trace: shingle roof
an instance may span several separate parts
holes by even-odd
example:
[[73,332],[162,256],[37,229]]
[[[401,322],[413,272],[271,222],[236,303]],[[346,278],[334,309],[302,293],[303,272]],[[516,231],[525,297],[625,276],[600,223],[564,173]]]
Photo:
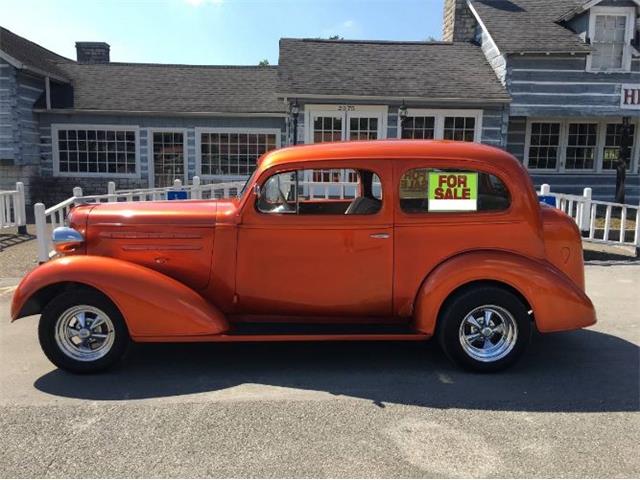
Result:
[[167,112],[201,113],[218,112],[241,113],[284,113],[284,103],[278,100],[275,91],[277,76],[276,67],[240,66],[199,66],[185,65],[110,63],[106,64],[73,64],[58,65],[74,81],[74,109],[146,112]]
[[590,48],[576,34],[569,29],[557,23],[560,17],[577,8],[582,6],[587,0],[471,0],[471,3],[493,39],[502,53],[539,52],[549,53],[588,52]]
[[47,75],[64,80],[69,80],[56,64],[57,62],[68,63],[73,63],[73,61],[48,50],[0,26],[0,50],[21,63],[24,68],[34,71],[42,75]]
[[339,41],[284,38],[280,40],[280,52],[277,91],[282,95],[293,96],[302,94],[425,98],[434,101],[441,99],[475,99],[509,101],[508,94],[487,62],[480,48],[470,43],[421,42]]

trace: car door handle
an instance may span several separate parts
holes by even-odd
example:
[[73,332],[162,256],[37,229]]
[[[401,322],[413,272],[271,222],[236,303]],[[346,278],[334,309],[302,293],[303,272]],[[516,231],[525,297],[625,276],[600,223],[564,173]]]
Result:
[[390,234],[386,233],[373,233],[375,234],[370,234],[370,237],[374,239],[388,239],[390,236]]

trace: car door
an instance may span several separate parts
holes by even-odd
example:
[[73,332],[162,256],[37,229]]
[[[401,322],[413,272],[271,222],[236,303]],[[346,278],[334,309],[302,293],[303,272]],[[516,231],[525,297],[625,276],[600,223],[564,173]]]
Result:
[[[329,166],[321,164],[302,168],[285,167],[278,171],[266,172],[257,183],[261,186],[260,199],[256,193],[245,208],[238,229],[236,289],[238,306],[241,313],[264,315],[384,317],[392,313],[393,242],[393,207],[389,198],[392,170],[384,161],[332,162]],[[377,190],[379,210],[363,214],[344,213],[362,193],[362,186],[354,172],[366,171],[374,174],[373,191]]]

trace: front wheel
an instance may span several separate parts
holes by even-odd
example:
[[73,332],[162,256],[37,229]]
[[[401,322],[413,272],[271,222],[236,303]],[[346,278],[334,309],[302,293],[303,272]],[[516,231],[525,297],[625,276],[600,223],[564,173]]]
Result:
[[485,286],[467,290],[454,296],[447,304],[441,315],[438,333],[440,345],[450,359],[467,370],[482,372],[491,372],[501,370],[513,364],[522,354],[530,341],[532,330],[532,323],[529,317],[527,307],[516,295],[505,289],[491,286]]
[[52,300],[44,309],[41,316],[38,329],[40,344],[47,358],[58,367],[76,373],[93,373],[109,368],[121,359],[129,343],[129,335],[123,318],[120,312],[108,298],[98,292],[87,290],[79,290],[64,293]]

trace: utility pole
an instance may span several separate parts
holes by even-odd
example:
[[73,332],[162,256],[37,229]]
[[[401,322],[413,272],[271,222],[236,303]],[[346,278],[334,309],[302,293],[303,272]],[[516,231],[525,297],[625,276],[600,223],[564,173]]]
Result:
[[633,140],[632,126],[630,123],[630,117],[622,117],[620,150],[616,164],[616,178],[615,201],[617,203],[625,203],[625,192],[626,170],[630,161],[631,147]]

